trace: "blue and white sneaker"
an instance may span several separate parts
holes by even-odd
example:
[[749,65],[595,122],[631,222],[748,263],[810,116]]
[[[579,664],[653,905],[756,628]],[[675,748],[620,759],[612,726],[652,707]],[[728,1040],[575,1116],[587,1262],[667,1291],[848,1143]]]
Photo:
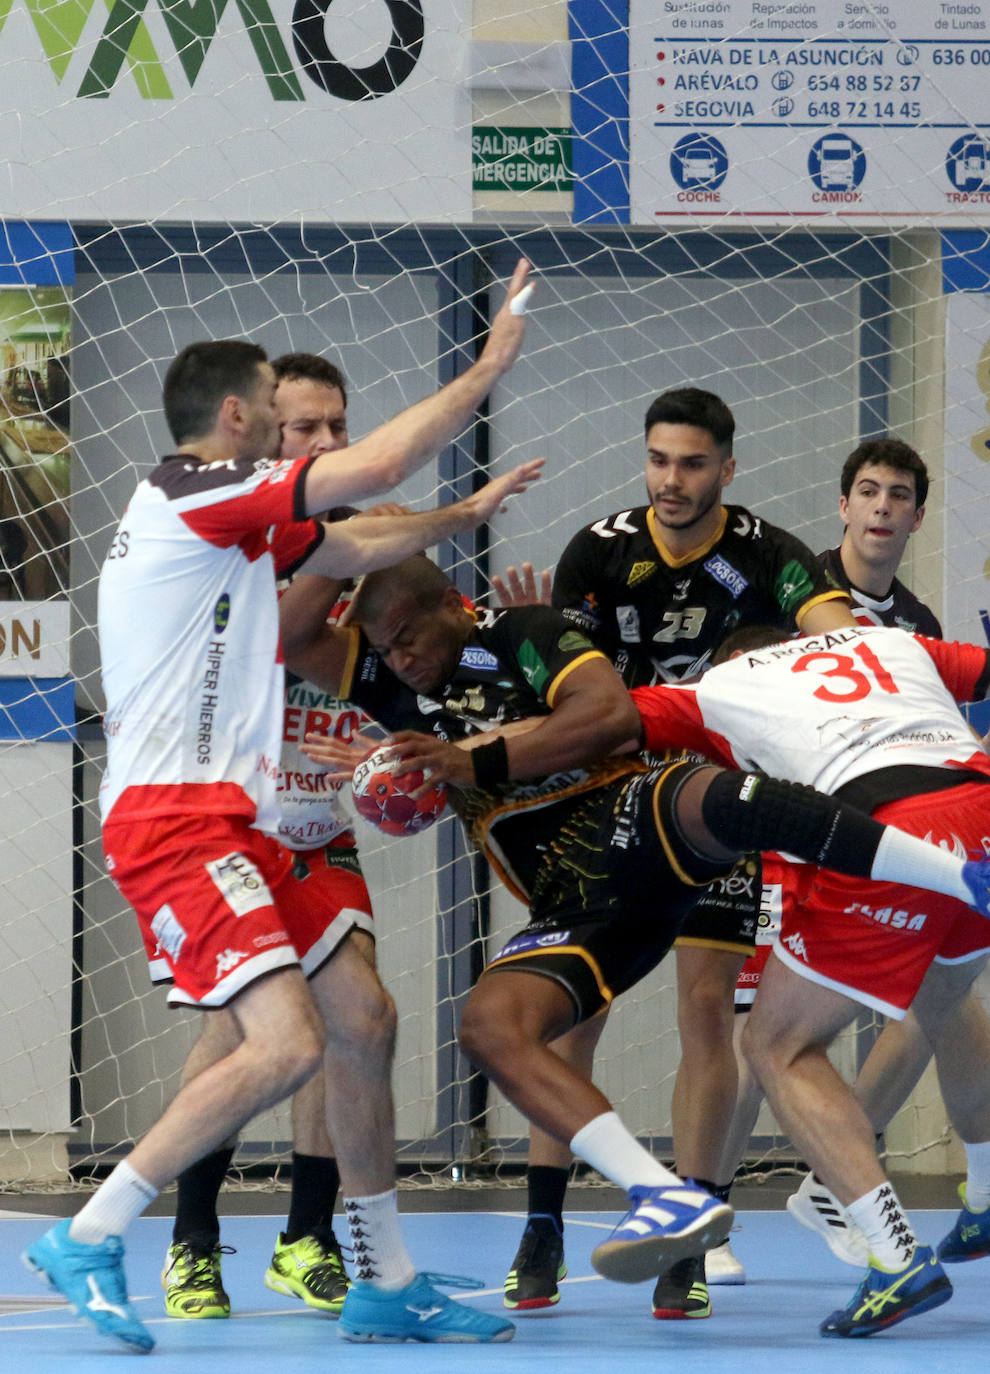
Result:
[[966,1197],[966,1182],[959,1185],[959,1195],[963,1205],[952,1229],[939,1243],[936,1252],[939,1260],[945,1263],[965,1262],[990,1255],[990,1206],[978,1211],[968,1208]]
[[592,1265],[604,1277],[620,1282],[635,1283],[654,1278],[677,1260],[697,1255],[724,1242],[728,1236],[734,1216],[732,1207],[703,1190],[684,1184],[655,1187],[636,1186],[629,1190],[631,1209],[608,1238],[592,1252]]
[[419,1273],[405,1289],[386,1291],[360,1280],[353,1281],[344,1302],[337,1328],[343,1338],[353,1342],[394,1342],[415,1341],[430,1343],[503,1342],[512,1339],[516,1331],[512,1322],[477,1311],[453,1301],[432,1285],[436,1284],[476,1291],[484,1287],[480,1281],[433,1273]]
[[887,1272],[873,1261],[847,1307],[833,1312],[819,1327],[822,1335],[846,1337],[868,1336],[897,1324],[909,1317],[920,1314],[946,1303],[952,1295],[952,1286],[931,1248],[918,1245],[905,1268]]
[[982,916],[990,916],[990,855],[981,859],[965,862],[963,869],[963,878],[972,896],[972,904]]
[[26,1249],[22,1257],[26,1265],[66,1298],[79,1316],[91,1322],[101,1334],[115,1337],[132,1349],[145,1353],[154,1348],[154,1339],[129,1306],[122,1261],[125,1247],[119,1237],[112,1236],[98,1246],[74,1242],[69,1235],[70,1218],[57,1224]]

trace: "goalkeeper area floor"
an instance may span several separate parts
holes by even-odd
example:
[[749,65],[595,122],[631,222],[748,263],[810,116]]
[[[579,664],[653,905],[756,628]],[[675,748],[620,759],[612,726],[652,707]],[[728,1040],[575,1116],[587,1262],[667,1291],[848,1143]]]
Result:
[[[740,1211],[731,1244],[748,1271],[745,1286],[712,1288],[713,1314],[710,1319],[658,1323],[650,1314],[651,1286],[610,1284],[593,1273],[589,1253],[619,1219],[621,1212],[566,1212],[567,1276],[557,1308],[519,1319],[513,1342],[489,1346],[351,1345],[338,1338],[333,1322],[265,1288],[263,1280],[280,1217],[237,1214],[223,1218],[223,1242],[237,1249],[222,1262],[234,1313],[229,1320],[182,1322],[164,1317],[159,1276],[172,1225],[166,1217],[141,1217],[127,1236],[127,1272],[132,1301],[158,1342],[150,1358],[178,1374],[294,1374],[298,1371],[355,1371],[361,1374],[427,1374],[495,1371],[648,1374],[821,1374],[854,1368],[857,1374],[901,1374],[914,1368],[927,1374],[986,1366],[989,1309],[990,1259],[950,1267],[955,1293],[949,1304],[866,1340],[825,1340],[817,1334],[820,1320],[851,1297],[859,1274],[833,1258],[823,1242],[780,1211]],[[134,1357],[97,1335],[21,1266],[20,1251],[50,1222],[52,1208],[40,1213],[0,1211],[0,1368],[7,1374],[119,1371]],[[467,1275],[483,1280],[485,1289],[462,1300],[501,1314],[502,1283],[522,1231],[520,1211],[406,1212],[402,1223],[413,1259],[423,1269]],[[934,1244],[951,1227],[954,1211],[911,1211],[920,1240]]]

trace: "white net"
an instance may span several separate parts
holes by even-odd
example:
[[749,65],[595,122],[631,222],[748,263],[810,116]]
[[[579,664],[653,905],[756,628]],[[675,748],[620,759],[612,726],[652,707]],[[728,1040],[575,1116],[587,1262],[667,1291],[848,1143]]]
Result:
[[[550,568],[570,536],[586,522],[642,502],[642,415],[657,392],[686,383],[719,392],[736,412],[738,475],[729,495],[820,549],[836,545],[840,461],[861,438],[892,431],[922,451],[934,479],[926,517],[900,574],[956,637],[982,641],[990,592],[987,398],[990,394],[990,240],[983,228],[990,191],[990,145],[982,99],[990,53],[990,3],[855,4],[690,0],[663,8],[578,2],[526,8],[449,0],[424,12],[415,0],[239,0],[234,4],[12,0],[0,5],[1,102],[11,134],[0,258],[0,664],[5,736],[0,746],[2,1035],[0,1066],[0,1180],[60,1179],[118,1157],[168,1102],[195,1025],[150,990],[133,919],[102,872],[95,799],[103,755],[94,597],[98,570],[133,484],[169,446],[159,407],[161,378],[171,356],[193,338],[247,336],[269,350],[326,353],[349,378],[351,431],[359,435],[444,381],[469,359],[518,254],[531,256],[541,275],[524,354],[476,427],[399,495],[429,505],[474,471],[547,454],[546,480],[494,522],[486,538],[445,552],[467,592],[484,595],[490,575],[524,559]],[[383,842],[365,827],[359,837],[376,902],[381,968],[401,1010],[395,1082],[401,1159],[421,1177],[446,1177],[454,1160],[503,1168],[522,1157],[520,1117],[471,1080],[453,1042],[458,1008],[484,953],[521,924],[522,911],[456,848],[447,823],[421,839]],[[665,964],[617,1009],[600,1052],[599,1080],[631,1127],[666,1150],[678,1049],[672,969]],[[954,1161],[936,1088],[927,1078],[888,1138],[916,1166],[938,1169]],[[246,1167],[280,1158],[290,1133],[284,1109],[246,1128],[239,1159]],[[792,1157],[765,1113],[751,1153],[756,1160]],[[853,1036],[840,1051],[850,1073],[860,1052]]]

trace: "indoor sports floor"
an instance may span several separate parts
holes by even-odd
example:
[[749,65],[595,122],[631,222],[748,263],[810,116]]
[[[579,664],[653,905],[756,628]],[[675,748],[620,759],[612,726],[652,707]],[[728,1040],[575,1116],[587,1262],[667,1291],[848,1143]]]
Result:
[[[799,1227],[779,1205],[786,1191],[774,1193],[742,1199],[739,1213],[732,1246],[749,1273],[746,1286],[714,1288],[711,1320],[657,1323],[650,1313],[651,1286],[618,1286],[596,1276],[589,1253],[618,1219],[621,1211],[579,1210],[566,1212],[568,1273],[558,1308],[519,1319],[514,1342],[488,1346],[352,1345],[339,1340],[332,1322],[265,1288],[262,1279],[279,1222],[277,1197],[253,1195],[253,1208],[276,1215],[225,1215],[222,1240],[237,1252],[224,1258],[224,1274],[235,1312],[229,1321],[181,1322],[163,1315],[159,1274],[171,1227],[165,1215],[138,1220],[128,1238],[127,1278],[136,1309],[159,1342],[151,1358],[183,1374],[278,1374],[332,1369],[374,1374],[431,1374],[435,1371],[599,1371],[614,1357],[622,1374],[668,1369],[673,1374],[816,1374],[855,1366],[856,1374],[902,1374],[914,1368],[929,1374],[985,1366],[990,1315],[990,1259],[951,1267],[955,1293],[950,1303],[879,1336],[853,1341],[821,1338],[816,1329],[821,1318],[850,1299],[858,1273],[834,1259],[820,1239]],[[53,1215],[66,1215],[79,1204],[61,1199],[10,1199],[17,1211],[0,1211],[0,1369],[5,1374],[119,1370],[132,1356],[83,1325],[21,1265],[20,1252]],[[479,1277],[486,1288],[462,1300],[501,1313],[501,1284],[522,1230],[517,1198],[494,1191],[456,1201],[457,1211],[444,1211],[445,1193],[420,1194],[402,1220],[411,1252],[421,1268]],[[950,1226],[954,1212],[910,1208],[921,1239],[934,1244]],[[595,1206],[599,1193],[586,1189],[577,1191],[577,1204]],[[239,1205],[252,1208],[251,1194]]]

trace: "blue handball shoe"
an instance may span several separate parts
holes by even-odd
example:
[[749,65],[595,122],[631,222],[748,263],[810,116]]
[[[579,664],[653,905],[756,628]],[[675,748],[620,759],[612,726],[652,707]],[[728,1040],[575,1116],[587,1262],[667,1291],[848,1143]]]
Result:
[[822,1335],[846,1337],[868,1336],[941,1305],[949,1300],[953,1289],[931,1247],[918,1245],[905,1268],[890,1272],[880,1268],[873,1260],[848,1306],[832,1313],[819,1327]]
[[91,1322],[101,1334],[116,1338],[133,1350],[148,1353],[156,1343],[147,1329],[138,1319],[129,1305],[123,1268],[123,1244],[119,1237],[111,1236],[99,1245],[83,1244],[72,1240],[69,1235],[70,1219],[59,1222],[23,1253],[24,1262],[52,1287],[64,1296],[79,1316]]
[[432,1285],[439,1284],[469,1290],[480,1290],[484,1284],[474,1280],[433,1273],[419,1273],[406,1287],[396,1291],[383,1290],[363,1281],[354,1280],[346,1296],[337,1328],[343,1338],[353,1342],[394,1342],[457,1343],[502,1342],[512,1339],[516,1329],[510,1321],[483,1313],[453,1301]]
[[978,912],[984,916],[990,916],[990,855],[981,859],[966,862],[963,869],[963,878],[972,896],[972,904]]
[[734,1216],[731,1206],[699,1188],[682,1183],[674,1185],[655,1187],[636,1186],[629,1190],[631,1209],[607,1239],[592,1252],[592,1264],[600,1275],[619,1282],[636,1283],[655,1278],[677,1260],[699,1255],[727,1240]]
[[966,1182],[960,1184],[958,1190],[963,1206],[952,1229],[937,1246],[937,1256],[943,1263],[958,1263],[990,1256],[990,1205],[980,1211],[970,1210],[966,1200]]

